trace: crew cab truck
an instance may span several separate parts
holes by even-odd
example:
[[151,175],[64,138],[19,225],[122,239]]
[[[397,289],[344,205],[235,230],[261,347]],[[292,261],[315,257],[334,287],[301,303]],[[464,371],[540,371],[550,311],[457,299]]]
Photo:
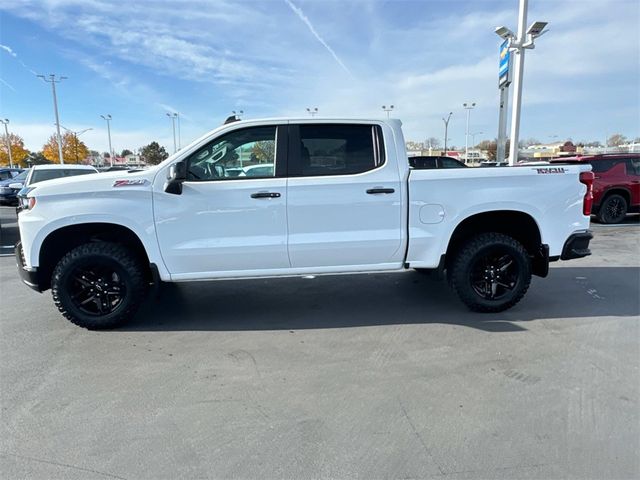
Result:
[[[25,283],[39,292],[51,289],[56,307],[73,323],[90,329],[113,328],[132,318],[150,285],[166,282],[391,271],[413,269],[446,275],[458,296],[472,311],[495,312],[513,307],[527,291],[532,275],[547,276],[550,261],[588,256],[592,176],[589,165],[502,168],[422,169],[409,167],[400,120],[311,119],[242,120],[221,126],[149,170],[105,173],[39,183],[28,193],[27,206],[19,215],[20,242],[16,248],[17,266]],[[261,164],[258,176],[237,176],[238,169]]]

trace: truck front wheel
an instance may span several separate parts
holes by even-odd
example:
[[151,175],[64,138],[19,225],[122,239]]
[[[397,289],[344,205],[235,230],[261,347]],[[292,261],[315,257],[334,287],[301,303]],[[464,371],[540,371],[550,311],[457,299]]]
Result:
[[73,323],[86,329],[110,329],[121,325],[132,317],[137,310],[143,298],[145,287],[144,270],[137,257],[123,245],[106,242],[95,242],[81,245],[68,252],[57,264],[52,275],[52,291],[53,299],[60,312]]
[[452,288],[469,309],[478,312],[498,312],[508,309],[520,301],[528,289],[531,279],[531,266],[529,257],[523,246],[513,238],[503,234],[495,233],[484,233],[476,236],[462,246],[453,259],[449,273],[449,278]]

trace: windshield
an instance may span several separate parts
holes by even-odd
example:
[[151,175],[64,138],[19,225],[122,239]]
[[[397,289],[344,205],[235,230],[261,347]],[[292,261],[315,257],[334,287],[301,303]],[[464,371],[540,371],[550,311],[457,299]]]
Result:
[[29,170],[25,170],[13,178],[14,181],[19,182],[23,182],[26,178],[29,172]]
[[30,185],[36,183],[44,181],[49,180],[65,177],[69,177],[73,176],[90,174],[97,173],[91,169],[65,169],[55,169],[35,170],[30,180]]

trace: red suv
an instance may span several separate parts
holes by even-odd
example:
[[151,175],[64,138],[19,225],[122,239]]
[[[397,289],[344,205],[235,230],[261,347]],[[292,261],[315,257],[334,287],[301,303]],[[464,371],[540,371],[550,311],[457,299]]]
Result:
[[592,213],[603,223],[618,223],[624,220],[627,213],[640,211],[640,153],[634,154],[607,154],[578,156],[552,160],[552,163],[590,163],[595,176],[593,187],[594,200]]

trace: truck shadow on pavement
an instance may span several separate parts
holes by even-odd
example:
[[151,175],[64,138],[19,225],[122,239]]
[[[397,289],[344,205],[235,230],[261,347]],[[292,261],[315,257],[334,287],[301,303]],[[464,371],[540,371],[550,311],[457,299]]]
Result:
[[234,280],[230,281],[171,284],[163,284],[158,295],[151,296],[133,320],[122,329],[126,331],[204,331],[287,330],[341,328],[398,324],[422,324],[435,323],[465,326],[490,332],[513,332],[527,330],[521,322],[542,319],[558,319],[614,316],[637,318],[640,313],[640,267],[598,267],[570,268],[552,268],[548,279],[535,278],[525,298],[511,310],[496,314],[481,314],[470,312],[449,289],[446,282],[433,280],[417,272],[329,276],[306,279]]

